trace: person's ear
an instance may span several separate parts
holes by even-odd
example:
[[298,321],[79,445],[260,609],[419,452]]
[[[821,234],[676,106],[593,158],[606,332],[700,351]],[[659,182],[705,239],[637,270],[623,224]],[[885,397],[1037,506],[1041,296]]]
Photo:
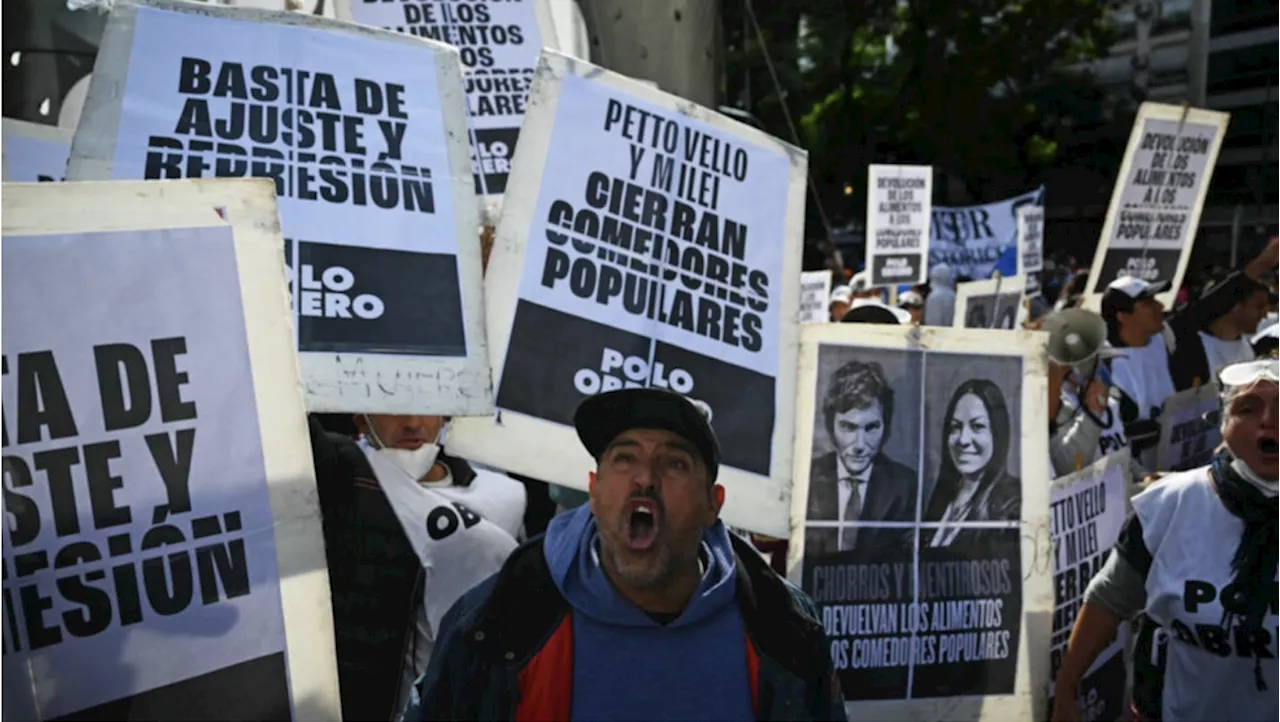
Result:
[[715,524],[718,519],[725,500],[725,486],[718,484],[713,484],[711,492],[711,506],[706,524],[709,527]]

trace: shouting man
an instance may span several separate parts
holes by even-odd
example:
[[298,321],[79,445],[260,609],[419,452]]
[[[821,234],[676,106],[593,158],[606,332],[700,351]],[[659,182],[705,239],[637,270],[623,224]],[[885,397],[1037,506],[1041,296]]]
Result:
[[748,543],[730,534],[719,518],[725,489],[715,483],[720,455],[718,443],[704,412],[684,397],[658,389],[624,389],[584,400],[574,416],[578,435],[598,466],[590,476],[588,504],[554,518],[545,535],[517,548],[500,572],[465,595],[447,615],[429,667],[405,716],[405,720],[618,719],[744,720],[797,719],[846,719],[821,625],[809,598],[775,574]]

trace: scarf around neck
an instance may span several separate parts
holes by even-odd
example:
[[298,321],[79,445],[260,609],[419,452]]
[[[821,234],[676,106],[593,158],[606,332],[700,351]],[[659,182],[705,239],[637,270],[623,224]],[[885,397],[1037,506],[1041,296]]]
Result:
[[[1269,498],[1231,467],[1233,456],[1225,449],[1216,454],[1211,463],[1211,480],[1227,511],[1243,521],[1245,526],[1232,560],[1234,600],[1224,600],[1223,628],[1228,630],[1235,619],[1249,634],[1260,635],[1268,611],[1277,573],[1277,546],[1280,542],[1277,515],[1280,505],[1275,497]],[[1254,647],[1255,680],[1258,691],[1266,691],[1266,686],[1261,669],[1261,661]]]

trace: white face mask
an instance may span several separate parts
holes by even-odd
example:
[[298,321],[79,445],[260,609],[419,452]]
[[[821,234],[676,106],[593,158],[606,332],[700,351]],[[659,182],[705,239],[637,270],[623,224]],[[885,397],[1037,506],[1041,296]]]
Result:
[[1265,479],[1252,470],[1245,462],[1237,458],[1231,462],[1231,468],[1244,479],[1254,486],[1268,498],[1274,498],[1278,496],[1277,481]]
[[385,455],[416,482],[421,482],[434,465],[441,449],[440,442],[444,441],[447,430],[447,425],[439,431],[435,442],[425,444],[414,450],[387,447],[374,431],[371,420],[365,414],[365,419],[369,427],[369,436],[374,443],[375,448],[381,453]]
[[382,447],[377,450],[388,457],[398,467],[405,471],[414,481],[421,481],[434,465],[441,447],[435,443],[424,444],[415,450]]

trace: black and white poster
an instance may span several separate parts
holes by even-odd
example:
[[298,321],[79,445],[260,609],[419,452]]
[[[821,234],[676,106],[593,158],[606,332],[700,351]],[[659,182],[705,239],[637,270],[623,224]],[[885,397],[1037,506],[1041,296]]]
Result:
[[[1051,572],[1046,567],[1048,490],[1042,482],[1048,441],[1035,431],[1044,420],[1024,417],[1026,408],[1043,417],[1044,405],[1025,403],[1030,395],[1045,388],[1042,352],[1028,335],[932,329],[925,334],[889,328],[848,327],[805,327],[796,454],[808,456],[803,498],[797,483],[795,509],[804,508],[800,582],[817,604],[851,715],[916,718],[960,698],[985,698],[1007,712],[1028,706],[1033,685],[1025,655],[1042,645],[1023,623],[1050,590]],[[910,335],[928,336],[913,346]]]
[[79,180],[256,177],[272,179],[279,198],[280,224],[288,241],[290,288],[308,408],[313,411],[456,414],[485,413],[492,409],[482,314],[480,255],[476,235],[476,198],[470,183],[459,55],[453,48],[402,35],[301,14],[151,0],[117,4],[108,21],[80,126],[72,148],[69,177]]
[[[1050,504],[1051,532],[1054,555],[1054,584],[1055,602],[1051,659],[1052,678],[1056,681],[1070,635],[1090,581],[1102,567],[1118,539],[1129,512],[1130,464],[1129,451],[1126,447],[1081,470],[1053,481]],[[1125,625],[1098,655],[1079,683],[1077,701],[1081,722],[1108,722],[1125,718],[1127,714],[1124,642],[1127,631]]]
[[1044,205],[1021,205],[1017,210],[1017,226],[1020,252],[1018,274],[1025,275],[1037,274],[1043,269],[1044,214]]
[[832,278],[832,274],[828,271],[815,271],[802,273],[801,280],[800,323],[824,323],[830,321],[829,301]]
[[1171,308],[1189,257],[1205,198],[1229,120],[1229,113],[1144,102],[1139,108],[1117,180],[1088,281],[1087,294],[1098,294],[1119,276],[1139,277],[1149,282],[1169,281],[1172,287],[1159,299]]
[[390,3],[377,0],[337,0],[337,17],[458,47],[465,70],[463,79],[472,138],[472,160],[476,194],[487,197],[501,196],[505,192],[536,63],[543,47],[558,49],[548,0],[517,0],[509,2],[438,0],[402,0]]
[[1159,419],[1160,425],[1160,437],[1155,450],[1155,469],[1167,472],[1190,470],[1208,465],[1222,441],[1220,418],[1221,401],[1219,397],[1220,387],[1214,382],[1187,389],[1168,398],[1163,405]]
[[72,135],[70,131],[56,126],[34,123],[8,118],[3,118],[3,150],[2,154],[3,180],[7,182],[55,182],[64,180]]
[[1018,321],[1026,286],[1024,276],[1002,277],[998,275],[990,279],[957,284],[953,325],[960,328],[1009,330],[1020,327]]
[[456,421],[448,441],[451,451],[469,459],[564,484],[584,486],[592,466],[570,423],[577,405],[592,394],[633,385],[667,388],[708,404],[724,455],[720,478],[729,488],[725,521],[751,531],[782,536],[787,528],[791,411],[799,296],[803,179],[807,160],[802,151],[711,111],[592,66],[547,51],[540,63],[517,163],[485,280],[499,417]]
[[[205,193],[167,184],[126,183],[109,189],[59,184],[4,189],[3,304],[4,514],[3,565],[4,715],[5,719],[190,719],[195,709],[201,718],[281,720],[333,717],[338,707],[328,586],[306,425],[281,276],[278,233],[269,232],[275,207],[268,189],[254,183],[219,194],[242,225],[221,224]],[[92,231],[133,221],[142,225],[185,211],[189,227]]]
[[868,166],[868,178],[866,266],[869,270],[871,287],[892,286],[927,282],[932,198],[932,166],[878,165]]

